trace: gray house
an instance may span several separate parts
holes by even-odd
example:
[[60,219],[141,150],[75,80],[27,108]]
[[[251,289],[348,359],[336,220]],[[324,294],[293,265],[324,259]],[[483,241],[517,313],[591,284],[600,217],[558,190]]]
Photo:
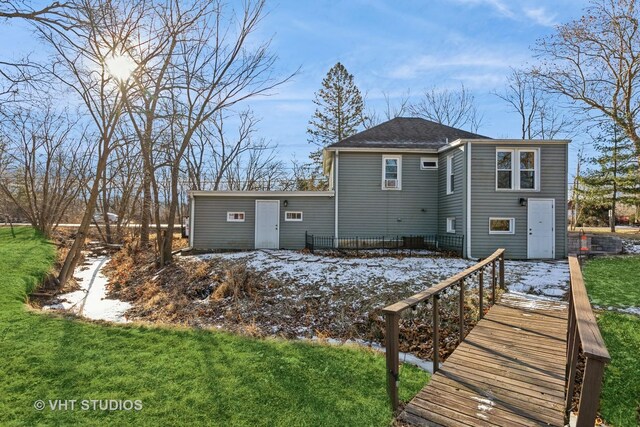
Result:
[[329,192],[210,192],[194,191],[190,193],[190,246],[197,250],[228,249],[279,248],[299,249],[305,246],[305,233],[333,237],[336,244],[351,237],[438,235],[462,237],[464,256],[471,258],[486,257],[498,247],[506,247],[509,258],[562,258],[566,256],[568,140],[509,140],[493,139],[418,118],[396,118],[328,146],[324,152],[324,169],[330,180]]

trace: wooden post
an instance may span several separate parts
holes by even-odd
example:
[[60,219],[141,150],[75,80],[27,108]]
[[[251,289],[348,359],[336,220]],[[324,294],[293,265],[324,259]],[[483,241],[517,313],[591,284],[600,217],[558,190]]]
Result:
[[398,391],[399,369],[399,317],[398,313],[386,313],[386,357],[387,379],[387,388],[392,408],[394,412],[398,409],[399,403]]
[[586,361],[577,418],[576,427],[590,427],[594,426],[599,402],[603,376],[604,372],[604,362],[587,356]]
[[437,372],[439,368],[439,310],[438,305],[439,295],[435,293],[432,297],[433,315],[433,373]]
[[484,267],[479,272],[479,319],[482,319],[484,316],[483,295],[484,292],[483,289]]
[[504,270],[504,253],[503,251],[500,255],[500,281],[500,289],[503,290],[505,289],[505,285],[504,281],[505,277]]
[[496,263],[495,258],[492,262],[492,277],[491,281],[492,285],[492,304],[495,304],[496,296]]
[[356,237],[356,256],[360,255],[359,254],[359,237]]
[[464,336],[464,288],[465,286],[464,279],[461,279],[459,283],[460,288],[459,299],[459,344],[463,342]]

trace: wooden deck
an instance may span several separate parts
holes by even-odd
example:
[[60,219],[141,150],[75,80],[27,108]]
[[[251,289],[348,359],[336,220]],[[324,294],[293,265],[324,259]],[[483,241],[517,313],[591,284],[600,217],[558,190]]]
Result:
[[505,294],[500,303],[493,306],[485,317],[470,332],[423,389],[405,408],[399,417],[403,421],[413,425],[441,426],[527,426],[541,425],[564,426],[564,421],[567,318],[567,304],[551,302],[532,302]]

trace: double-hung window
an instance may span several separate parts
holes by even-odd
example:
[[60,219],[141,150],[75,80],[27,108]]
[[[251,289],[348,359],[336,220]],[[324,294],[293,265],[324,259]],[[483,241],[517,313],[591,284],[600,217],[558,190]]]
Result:
[[539,172],[540,168],[539,161],[539,149],[496,149],[496,190],[539,190]]
[[402,165],[402,156],[394,156],[384,155],[382,158],[382,190],[401,190]]
[[453,194],[455,189],[455,179],[454,164],[453,159],[454,161],[454,155],[449,155],[446,159],[446,194]]

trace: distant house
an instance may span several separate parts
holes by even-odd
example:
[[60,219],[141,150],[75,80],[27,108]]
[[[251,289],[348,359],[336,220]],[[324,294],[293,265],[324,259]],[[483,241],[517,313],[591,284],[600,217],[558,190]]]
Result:
[[300,249],[305,246],[305,233],[332,237],[337,244],[343,239],[352,237],[437,235],[442,236],[462,236],[464,257],[486,257],[498,247],[506,247],[509,258],[564,258],[567,252],[567,178],[568,140],[513,140],[493,139],[418,118],[396,118],[328,146],[324,152],[324,169],[330,180],[330,190],[322,192],[191,192],[190,245],[196,250],[274,248]]

